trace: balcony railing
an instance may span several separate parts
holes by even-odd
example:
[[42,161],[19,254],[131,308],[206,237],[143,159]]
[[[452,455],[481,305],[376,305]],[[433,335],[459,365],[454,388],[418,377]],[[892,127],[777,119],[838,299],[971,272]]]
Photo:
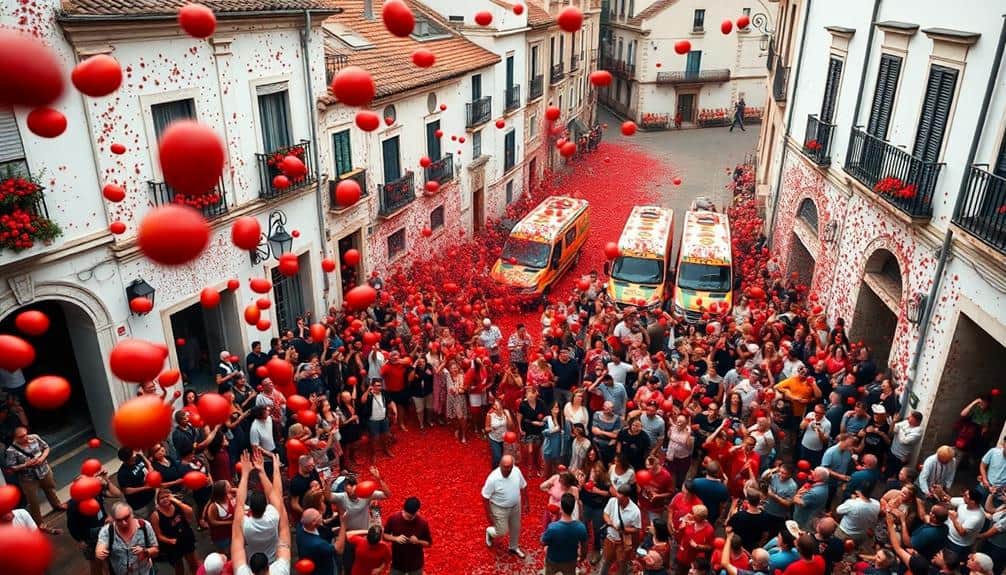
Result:
[[1006,191],[1006,179],[981,168],[976,165],[969,167],[967,188],[958,211],[951,220],[957,225],[1001,253],[1006,254]]
[[[260,184],[260,197],[264,199],[272,199],[314,183],[316,179],[313,170],[313,157],[310,147],[310,142],[302,139],[300,143],[280,149],[268,154],[256,154]],[[284,188],[278,188],[274,186],[274,178],[282,173],[278,166],[286,155],[296,155],[308,169],[305,176],[295,180],[291,178],[289,187]]]
[[579,56],[575,54],[571,56],[570,65],[570,72],[575,71],[579,68],[580,58]]
[[550,80],[551,84],[555,84],[559,82],[563,79],[564,75],[564,64],[560,62],[551,66],[550,75]]
[[807,121],[803,146],[803,152],[813,161],[820,166],[829,166],[831,162],[832,137],[835,129],[835,125],[820,120],[817,115],[809,115]]
[[847,173],[875,192],[887,202],[913,218],[928,219],[932,217],[932,202],[936,184],[943,164],[923,161],[885,141],[868,134],[860,127],[854,127],[851,132],[845,167]]
[[505,95],[505,109],[507,112],[512,111],[520,107],[521,103],[520,89],[520,85],[513,85],[506,88]]
[[330,209],[334,211],[340,211],[352,206],[347,205],[343,205],[338,202],[336,195],[336,188],[341,181],[350,179],[355,180],[360,187],[361,191],[361,199],[368,195],[366,169],[358,168],[343,174],[333,180],[329,180]]
[[454,164],[452,154],[448,152],[441,158],[432,162],[429,166],[425,168],[425,182],[436,181],[441,185],[448,183],[454,179]]
[[603,60],[602,68],[609,70],[613,74],[628,79],[634,78],[636,68],[634,63],[631,64],[621,60],[617,60],[610,57],[605,57]]
[[199,210],[205,218],[210,219],[225,215],[228,211],[227,198],[222,178],[213,190],[201,196],[188,196],[177,194],[175,190],[163,182],[148,181],[148,187],[151,193],[154,205],[159,206],[174,204],[188,205]]
[[466,126],[470,128],[478,126],[488,121],[491,115],[491,96],[486,96],[474,101],[466,104],[466,115],[467,121]]
[[773,80],[772,89],[773,99],[777,102],[785,102],[787,98],[789,67],[783,66],[782,57],[777,57]]
[[541,97],[543,93],[543,75],[540,74],[533,77],[530,82],[530,88],[528,96],[529,102]]
[[379,186],[379,209],[378,214],[383,217],[387,217],[400,210],[416,199],[414,187],[414,173],[409,171],[397,180],[383,184]]
[[669,84],[694,83],[720,83],[729,81],[731,73],[729,69],[710,69],[712,70],[684,71],[660,72],[657,75],[657,82]]
[[325,54],[325,66],[327,82],[330,85],[336,74],[342,69],[348,65],[349,57],[344,54]]

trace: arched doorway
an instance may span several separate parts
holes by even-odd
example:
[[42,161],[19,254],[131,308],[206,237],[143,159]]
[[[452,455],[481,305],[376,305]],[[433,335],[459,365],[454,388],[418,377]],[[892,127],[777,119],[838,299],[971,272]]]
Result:
[[898,311],[901,305],[903,286],[900,265],[895,255],[886,249],[878,249],[870,255],[866,263],[863,277],[858,292],[855,309],[849,331],[849,337],[854,341],[863,341],[871,351],[875,363],[880,370],[888,369],[891,349],[898,320]]
[[[809,198],[805,198],[799,205],[796,215],[790,245],[788,268],[795,275],[796,283],[809,288],[812,284],[816,266],[816,255],[818,240],[818,213],[815,203]],[[810,248],[813,248],[813,254]]]
[[[40,375],[57,375],[66,378],[71,384],[71,399],[59,409],[50,411],[37,410],[28,405],[24,406],[31,431],[42,436],[51,447],[50,461],[64,463],[54,465],[57,486],[71,482],[85,457],[114,458],[114,449],[106,445],[97,451],[87,449],[87,439],[96,436],[110,443],[114,442],[111,421],[115,406],[104,363],[107,350],[103,351],[100,336],[110,337],[110,328],[105,321],[98,326],[93,315],[72,298],[62,299],[39,297],[29,303],[18,306],[5,306],[6,301],[0,301],[0,333],[16,334],[32,343],[36,351],[36,361],[22,371],[27,382]],[[19,332],[13,324],[17,315],[26,309],[44,312],[50,320],[49,330],[40,336],[29,336]],[[107,318],[102,309],[101,318]]]

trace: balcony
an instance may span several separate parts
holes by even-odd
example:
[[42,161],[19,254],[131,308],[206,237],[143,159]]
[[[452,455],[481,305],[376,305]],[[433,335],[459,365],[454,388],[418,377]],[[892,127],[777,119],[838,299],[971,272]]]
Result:
[[325,65],[327,84],[330,85],[338,72],[348,65],[349,57],[344,54],[325,54]]
[[383,218],[389,218],[394,215],[416,199],[414,187],[414,173],[410,170],[397,180],[379,185],[379,206],[378,215]]
[[729,81],[731,73],[729,69],[713,69],[709,70],[661,72],[657,73],[657,83],[668,84],[701,83],[721,83]]
[[966,189],[957,213],[952,218],[953,223],[1002,254],[1006,254],[1006,207],[1006,179],[981,168],[974,164],[968,170],[968,180]]
[[824,167],[830,166],[831,162],[832,142],[835,125],[820,120],[817,115],[809,115],[807,121],[803,146],[803,153],[818,165]]
[[555,84],[559,83],[564,77],[564,64],[560,62],[551,66],[550,75],[550,83]]
[[601,67],[608,70],[613,74],[621,77],[625,79],[632,79],[635,75],[635,64],[630,64],[624,61],[614,59],[609,56],[602,57],[602,63]]
[[540,74],[533,77],[530,82],[530,88],[528,96],[529,102],[541,97],[543,93],[543,75]]
[[329,180],[330,211],[340,212],[347,209],[352,206],[347,205],[343,205],[338,202],[336,196],[336,188],[341,181],[350,179],[355,180],[360,187],[361,191],[361,199],[367,197],[368,193],[367,184],[366,169],[358,168],[340,175],[335,179]]
[[491,114],[491,96],[486,96],[474,101],[466,104],[466,127],[471,128],[476,127],[489,121]]
[[200,211],[206,219],[212,219],[226,214],[228,210],[227,198],[222,178],[215,188],[206,194],[199,196],[187,196],[176,193],[174,189],[163,182],[148,181],[148,186],[155,206],[161,206],[171,204],[187,205]]
[[579,67],[580,61],[580,57],[577,55],[572,55],[570,62],[570,72],[576,71]]
[[848,174],[873,191],[888,203],[914,219],[927,220],[931,218],[933,197],[939,174],[944,164],[924,161],[889,143],[866,133],[861,127],[854,127],[851,132],[845,170]]
[[773,99],[778,103],[786,102],[787,97],[788,79],[790,67],[783,66],[782,57],[777,57],[776,64],[773,77],[772,90]]
[[509,112],[515,110],[520,107],[521,103],[520,89],[520,85],[512,85],[505,89],[505,111]]
[[[260,181],[260,197],[264,199],[274,199],[284,194],[289,193],[314,183],[316,179],[313,170],[313,155],[310,148],[310,141],[302,140],[298,144],[286,147],[267,154],[256,154],[256,160]],[[293,155],[297,157],[305,164],[307,171],[305,176],[296,180],[291,179],[289,187],[281,188],[274,186],[274,178],[282,173],[278,165],[286,155]]]
[[426,182],[435,181],[442,186],[448,183],[454,179],[454,166],[452,154],[448,152],[441,158],[432,162],[429,166],[425,168],[425,178]]

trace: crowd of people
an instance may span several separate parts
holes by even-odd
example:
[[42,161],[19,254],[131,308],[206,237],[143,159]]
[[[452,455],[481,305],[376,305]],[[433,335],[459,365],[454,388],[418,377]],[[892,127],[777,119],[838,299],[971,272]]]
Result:
[[[502,326],[499,298],[441,284],[370,280],[381,288],[377,303],[365,310],[332,309],[321,333],[305,318],[266,345],[256,341],[243,361],[221,349],[215,384],[232,405],[229,422],[211,427],[201,421],[196,390],[185,390],[170,438],[149,451],[120,449],[121,466],[113,478],[97,471],[99,509],[84,509],[76,498],[64,505],[55,495],[46,442],[15,421],[4,468],[8,481],[19,485],[25,503],[0,521],[48,529],[40,515],[40,493],[67,513],[67,528],[96,575],[149,575],[157,564],[177,574],[283,575],[293,570],[328,575],[420,574],[434,535],[420,508],[426,493],[409,493],[401,508],[383,518],[381,504],[395,488],[384,480],[377,466],[395,462],[394,446],[412,427],[450,426],[460,451],[488,445],[484,486],[485,546],[525,559],[519,535],[529,529],[541,534],[545,574],[597,573],[790,575],[924,573],[994,575],[1006,567],[1006,445],[987,445],[992,397],[979,398],[961,413],[967,442],[917,455],[924,414],[904,409],[898,385],[864,345],[850,341],[841,318],[829,321],[808,292],[756,247],[764,238],[740,235],[737,299],[729,312],[715,307],[694,323],[663,309],[617,306],[606,297],[604,276],[593,271],[578,280],[572,293],[546,302],[533,322]],[[754,217],[746,168],[734,172],[737,200],[730,211],[736,226]],[[955,470],[963,453],[979,453],[979,480],[975,486],[955,484]],[[275,357],[294,368],[293,387],[280,390],[264,368]],[[155,382],[146,382],[137,392],[175,400]],[[534,508],[528,489],[545,491],[547,506]],[[209,540],[214,552],[197,556],[199,538]]]

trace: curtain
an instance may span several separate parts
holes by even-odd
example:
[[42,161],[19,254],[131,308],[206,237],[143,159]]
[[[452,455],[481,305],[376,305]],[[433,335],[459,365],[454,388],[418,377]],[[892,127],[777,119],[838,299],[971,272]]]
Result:
[[287,90],[265,94],[260,93],[258,97],[260,117],[264,149],[265,153],[272,153],[289,146],[291,142],[289,127],[289,114],[287,96]]

